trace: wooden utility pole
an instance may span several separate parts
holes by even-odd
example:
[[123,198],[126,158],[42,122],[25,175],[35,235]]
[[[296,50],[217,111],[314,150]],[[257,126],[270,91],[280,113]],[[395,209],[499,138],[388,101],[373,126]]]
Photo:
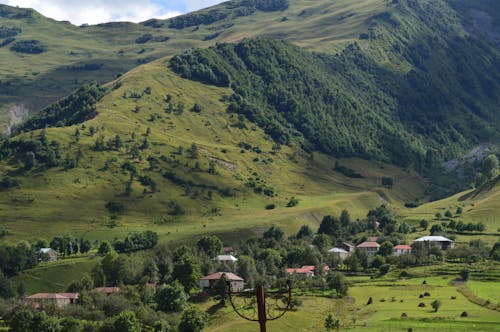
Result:
[[[232,293],[231,289],[231,285],[229,280],[227,284],[229,299],[231,304],[234,310],[240,317],[250,321],[258,322],[260,327],[260,332],[266,332],[266,326],[267,322],[278,319],[284,316],[291,308],[292,292],[291,282],[289,279],[287,282],[287,290],[286,292],[287,296],[286,307],[281,309],[281,313],[276,316],[271,316],[266,307],[266,295],[263,286],[258,286],[255,290],[255,294],[257,301],[257,310],[258,318],[248,317],[243,314],[243,311],[236,307],[233,300],[233,295],[237,295],[239,293]],[[284,292],[267,292],[271,294],[276,295],[284,294]],[[248,297],[248,295],[253,293],[243,292],[242,291],[241,295]]]
[[258,307],[258,318],[260,326],[260,332],[266,332],[266,321],[267,323],[266,308],[265,298],[264,287],[262,286],[258,286],[256,290],[257,303]]

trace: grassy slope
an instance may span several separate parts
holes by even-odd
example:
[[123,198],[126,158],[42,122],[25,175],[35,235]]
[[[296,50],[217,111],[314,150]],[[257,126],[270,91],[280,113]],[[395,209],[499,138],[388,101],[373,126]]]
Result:
[[[442,215],[449,209],[453,214],[458,207],[462,207],[463,213],[459,216],[455,214],[454,219],[472,223],[482,222],[487,226],[486,231],[490,236],[479,235],[475,236],[457,236],[458,241],[468,241],[475,238],[480,238],[489,242],[496,242],[500,235],[499,229],[500,225],[498,218],[500,214],[500,183],[498,180],[484,186],[478,190],[471,190],[454,195],[445,199],[424,204],[414,209],[405,209],[400,211],[401,216],[411,222],[417,223],[421,219],[433,220],[438,212]],[[436,223],[441,221],[434,220]]]
[[[65,22],[54,21],[34,12],[31,18],[14,19],[0,16],[0,26],[16,26],[22,29],[22,33],[16,37],[17,40],[36,39],[47,45],[48,49],[44,54],[32,55],[15,53],[9,50],[10,45],[0,48],[0,81],[4,83],[0,97],[0,124],[9,122],[8,110],[15,104],[21,104],[32,110],[37,110],[58,98],[62,97],[85,82],[96,80],[100,82],[106,82],[114,78],[116,74],[127,71],[137,65],[138,61],[147,61],[167,55],[175,54],[192,47],[205,47],[221,41],[235,41],[246,37],[269,36],[290,40],[297,44],[311,49],[332,52],[337,50],[350,41],[356,40],[360,33],[366,31],[366,19],[385,8],[385,2],[381,0],[366,0],[353,2],[348,0],[330,1],[304,1],[292,0],[289,9],[283,12],[257,12],[249,17],[229,18],[207,26],[201,25],[195,32],[192,27],[179,30],[165,27],[157,29],[139,24],[112,24],[80,28]],[[169,36],[170,40],[163,42],[151,42],[144,44],[136,44],[135,39],[149,32],[155,36]],[[101,70],[85,71],[68,70],[67,66],[77,66],[85,63],[93,63],[104,64]],[[216,39],[204,41],[206,36],[215,32],[222,32]],[[20,10],[0,4],[0,8],[7,8],[16,12]],[[231,28],[221,29],[229,23],[235,23]],[[280,22],[285,15],[289,21]]]
[[[414,173],[406,172],[391,166],[359,160],[344,160],[340,162],[361,172],[366,179],[349,179],[333,171],[334,159],[315,153],[314,160],[295,148],[284,147],[275,155],[271,155],[272,144],[261,130],[247,122],[248,129],[240,129],[232,125],[237,122],[236,116],[225,113],[226,104],[220,99],[230,91],[182,79],[169,71],[162,59],[155,63],[137,68],[120,79],[122,86],[104,98],[98,105],[99,116],[86,123],[78,143],[72,137],[76,127],[46,129],[49,140],[55,139],[63,143],[63,151],[74,153],[80,147],[85,155],[79,167],[68,171],[58,168],[34,170],[21,177],[21,187],[3,193],[0,197],[0,217],[3,226],[11,232],[11,239],[28,239],[42,235],[46,237],[68,232],[97,239],[111,239],[133,230],[153,229],[164,235],[164,239],[176,240],[208,231],[222,233],[276,223],[293,232],[304,223],[317,224],[324,213],[338,213],[346,207],[355,218],[363,217],[367,210],[387,200],[397,205],[424,197],[425,183]],[[198,147],[200,156],[198,160],[203,171],[192,171],[194,160],[184,157],[177,157],[181,163],[174,171],[181,177],[222,188],[231,187],[237,190],[236,198],[222,198],[217,192],[210,201],[204,191],[196,200],[183,195],[183,189],[166,180],[157,173],[148,171],[147,156],[171,155],[181,145],[187,150],[194,142]],[[91,125],[102,128],[106,140],[119,134],[128,147],[143,142],[147,127],[151,127],[150,148],[142,153],[142,161],[132,160],[125,147],[120,151],[94,152],[92,148],[98,134],[91,138],[88,129]],[[158,193],[144,195],[142,186],[135,180],[131,197],[121,197],[128,177],[119,167],[127,160],[133,162],[142,173],[151,175],[158,184]],[[104,207],[105,203],[113,200],[125,202],[127,209],[125,215],[120,218],[118,227],[111,230],[107,226],[110,217]],[[244,183],[251,178],[259,177],[265,185],[272,185],[279,195],[272,198],[254,194]],[[179,218],[166,217],[169,221],[163,226],[152,223],[167,215],[167,203],[172,199],[177,200],[188,212]],[[186,110],[182,115],[166,114],[164,98],[168,94],[172,95],[174,102],[185,102]],[[236,170],[232,171],[221,165],[217,166],[218,175],[207,174],[209,157],[235,164]],[[153,92],[137,100],[121,98],[125,92],[142,91],[149,85]],[[262,149],[263,153],[241,152],[237,145],[243,141]],[[381,188],[380,183],[382,176],[393,176],[396,184],[392,190]],[[298,207],[288,208],[283,207],[291,196],[297,196],[301,201]],[[110,156],[118,158],[108,171],[99,171]],[[188,111],[196,101],[204,108],[200,114]],[[276,203],[279,208],[265,211],[264,205]],[[11,166],[2,164],[0,171],[4,173],[10,170]],[[152,122],[148,121],[153,114],[162,117]],[[141,107],[140,113],[133,113],[137,104]],[[221,212],[211,213],[213,207],[221,208]],[[163,169],[170,169],[172,165],[162,164]],[[36,132],[25,136],[40,134]]]

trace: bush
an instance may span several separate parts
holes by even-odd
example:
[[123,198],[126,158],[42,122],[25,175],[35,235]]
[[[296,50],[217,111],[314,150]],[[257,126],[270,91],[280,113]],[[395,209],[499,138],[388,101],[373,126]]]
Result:
[[125,211],[125,207],[123,203],[117,202],[108,202],[105,206],[108,211],[112,214],[121,214]]
[[5,176],[1,179],[0,184],[0,190],[4,189],[8,189],[19,186],[19,182],[16,178],[8,177],[10,176]]
[[23,41],[18,41],[14,43],[12,47],[10,49],[15,52],[21,53],[32,54],[39,54],[45,51],[46,51],[46,46],[40,42],[36,40],[21,40]]
[[135,42],[138,44],[142,44],[146,43],[152,39],[153,39],[153,35],[151,34],[144,34],[136,39]]
[[271,210],[276,208],[276,204],[269,204],[264,207],[268,210]]
[[299,200],[297,198],[293,197],[289,200],[289,201],[286,206],[289,207],[294,207],[298,205],[299,204]]

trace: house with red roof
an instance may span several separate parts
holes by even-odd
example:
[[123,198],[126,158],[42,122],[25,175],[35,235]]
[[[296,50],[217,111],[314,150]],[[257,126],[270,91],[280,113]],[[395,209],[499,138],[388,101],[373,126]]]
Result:
[[412,249],[413,248],[409,245],[399,244],[401,245],[398,245],[394,246],[393,251],[393,255],[396,256],[400,256],[402,255],[411,253]]
[[374,256],[377,254],[380,247],[380,246],[377,242],[371,241],[366,241],[356,246],[356,248],[365,252],[369,256]]
[[[314,266],[308,265],[310,266],[303,266],[300,268],[289,268],[285,269],[285,273],[289,276],[306,277],[312,277],[315,275],[316,267]],[[324,272],[328,272],[330,269],[328,265],[326,265],[322,268]]]
[[216,272],[218,273],[211,274],[200,278],[200,287],[204,289],[208,288],[213,289],[224,275],[231,285],[231,292],[239,292],[243,291],[244,287],[244,279],[231,272]]

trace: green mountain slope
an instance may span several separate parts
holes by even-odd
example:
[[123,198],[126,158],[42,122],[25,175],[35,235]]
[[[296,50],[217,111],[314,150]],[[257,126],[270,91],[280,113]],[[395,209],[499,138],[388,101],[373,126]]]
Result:
[[[150,20],[141,24],[115,23],[77,27],[65,22],[59,22],[46,18],[32,10],[0,5],[0,55],[3,60],[0,64],[0,122],[2,126],[15,123],[90,81],[106,82],[138,65],[166,55],[173,55],[193,47],[204,47],[223,41],[235,42],[245,38],[262,36],[287,40],[306,49],[333,54],[340,51],[349,43],[368,36],[367,31],[377,32],[373,17],[383,18],[391,3],[383,0],[365,0],[361,1],[341,0],[331,1],[321,0],[307,1],[289,0],[268,5],[263,1],[232,1],[204,10],[169,20]],[[496,5],[489,0],[470,1],[448,0],[459,10],[461,22],[468,26],[471,21],[470,11],[476,8],[496,22]],[[27,41],[37,41],[44,52],[33,54],[11,50],[15,45]],[[388,49],[375,48],[378,57],[392,63],[398,64],[388,43]],[[484,29],[469,29],[473,34]],[[443,25],[449,24],[450,20],[446,19]]]
[[[75,67],[51,65],[40,61],[53,61],[50,52],[57,52],[32,29],[28,40],[41,40],[17,45],[42,54],[17,54],[5,46],[0,51],[40,65],[51,84],[29,76],[19,81],[18,89],[10,89],[9,103],[43,83],[40,93],[52,98],[61,93],[60,84],[76,79],[65,88],[75,87],[92,78],[101,81],[114,75],[111,66],[126,66],[170,52],[179,52],[190,46],[206,46],[222,40],[240,40],[246,29],[249,37],[262,35],[250,28],[257,22],[274,22],[276,28],[270,37],[282,37],[307,48],[267,38],[253,39],[186,52],[173,58],[163,58],[136,68],[102,88],[97,85],[86,85],[16,128],[16,135],[0,142],[0,218],[10,241],[33,238],[39,234],[49,237],[70,232],[96,239],[112,239],[136,230],[152,229],[160,233],[162,241],[175,241],[212,231],[228,238],[274,223],[294,231],[302,224],[318,225],[320,215],[349,209],[354,217],[364,217],[367,210],[386,202],[400,208],[407,202],[425,202],[427,182],[408,169],[427,170],[437,167],[443,159],[457,155],[474,144],[492,139],[498,132],[499,50],[480,37],[472,37],[462,27],[458,14],[443,1],[364,1],[354,4],[350,1],[290,1],[287,10],[257,10],[238,16],[244,2],[230,2],[177,20],[147,22],[142,25],[118,24],[77,28],[67,24],[68,30],[81,32],[81,46],[92,32],[101,35],[94,42],[103,53]],[[9,23],[32,19],[9,13]],[[226,30],[213,38],[205,38],[222,24]],[[60,23],[46,20],[32,12],[33,18],[57,27]],[[298,207],[285,207],[293,196],[299,199]],[[344,27],[330,36],[322,29],[333,29]],[[285,25],[290,24],[303,32],[301,36]],[[167,30],[172,34],[168,40],[159,41]],[[130,36],[121,35],[123,29],[130,29]],[[406,166],[404,170],[382,162]],[[335,22],[322,19],[326,16],[336,17]],[[67,62],[66,55],[58,59],[60,64]],[[109,38],[103,45],[97,42],[103,37]],[[100,67],[101,58],[111,61]],[[395,186],[386,186],[390,177]]]
[[[74,126],[31,131],[12,138],[2,144],[0,168],[2,188],[0,196],[0,217],[2,227],[8,231],[7,240],[30,239],[41,234],[48,237],[69,232],[95,239],[112,239],[134,230],[152,229],[159,232],[163,241],[176,240],[207,232],[215,232],[230,237],[236,229],[243,231],[274,223],[280,224],[293,231],[305,222],[316,226],[322,214],[348,208],[354,217],[364,217],[368,208],[387,202],[398,205],[424,197],[425,183],[418,175],[387,165],[360,160],[341,160],[340,164],[361,174],[364,178],[350,178],[334,170],[336,159],[320,154],[306,154],[299,147],[276,146],[263,130],[237,115],[225,112],[232,90],[196,83],[179,77],[168,69],[166,59],[133,70],[108,86],[108,93],[95,105],[98,115],[93,119]],[[123,204],[124,211],[115,219],[105,206],[110,202]],[[395,180],[392,190],[382,186],[382,177],[391,177]],[[292,208],[284,207],[293,195],[299,199],[299,205]],[[276,204],[276,209],[264,209],[267,204]]]
[[[290,0],[288,6],[267,7],[260,1],[232,1],[195,13],[170,20],[150,20],[142,24],[116,23],[77,27],[65,22],[59,22],[46,18],[32,10],[0,5],[0,87],[0,125],[15,123],[90,81],[107,82],[115,78],[117,74],[125,72],[140,64],[146,63],[163,56],[176,54],[193,47],[206,47],[220,41],[233,41],[248,37],[267,36],[286,39],[303,46],[317,50],[332,51],[339,49],[348,42],[356,39],[367,27],[366,18],[385,9],[384,0],[368,0],[352,2],[348,0],[334,1],[308,1]],[[16,42],[37,41],[43,52],[31,54],[29,44],[22,52],[10,50]]]
[[389,161],[404,166],[411,166],[420,170],[431,168],[477,144],[490,140],[497,135],[500,122],[498,107],[500,103],[500,66],[498,50],[481,41],[466,37],[453,11],[442,2],[413,1],[401,1],[374,19],[364,42],[350,46],[335,56],[310,53],[286,43],[269,40],[248,40],[238,44],[220,44],[212,48],[189,51],[172,59],[171,67],[184,77],[231,88],[235,91],[229,111],[244,115],[261,126],[278,142],[287,144],[295,139],[308,149],[315,149],[338,156],[355,156]]

